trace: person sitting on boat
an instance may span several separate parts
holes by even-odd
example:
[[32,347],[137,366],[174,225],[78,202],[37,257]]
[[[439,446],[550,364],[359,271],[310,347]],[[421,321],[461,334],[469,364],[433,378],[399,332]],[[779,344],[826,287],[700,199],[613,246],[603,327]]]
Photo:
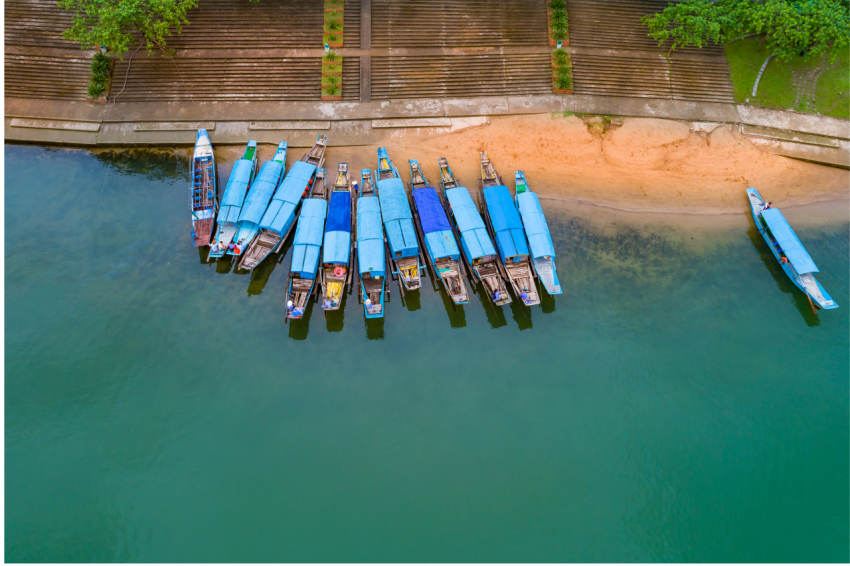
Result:
[[372,302],[369,297],[367,297],[364,302],[366,309],[367,309],[371,308],[372,304]]
[[770,209],[771,207],[772,202],[768,202],[764,205],[763,210],[765,210]]
[[782,256],[780,260],[780,262],[784,264],[789,262],[788,258],[786,256]]
[[219,243],[214,241],[211,245],[211,253],[215,253],[214,254],[219,252],[221,248],[219,245]]
[[288,310],[291,314],[293,310],[293,304],[292,300],[288,300],[287,303],[287,312]]
[[332,302],[330,298],[326,298],[323,302],[323,309],[328,309],[332,308]]
[[497,290],[492,293],[492,294],[494,302],[497,302],[500,298],[500,292]]
[[524,287],[523,290],[520,295],[520,297],[524,302],[528,304],[530,302],[528,298],[527,290]]
[[353,181],[352,184],[353,189],[356,195],[358,192],[358,185],[357,181]]
[[228,247],[228,250],[232,252],[235,250],[236,246],[237,245],[233,242],[231,242]]

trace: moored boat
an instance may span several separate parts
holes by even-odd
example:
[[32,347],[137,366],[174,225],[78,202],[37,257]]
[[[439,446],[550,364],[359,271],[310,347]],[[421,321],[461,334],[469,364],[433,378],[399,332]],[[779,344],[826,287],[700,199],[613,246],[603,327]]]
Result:
[[515,201],[520,214],[530,249],[533,267],[542,285],[550,295],[562,294],[562,292],[556,269],[554,246],[545,216],[543,212],[537,195],[529,189],[524,173],[523,171],[515,171],[516,190]]
[[385,148],[378,148],[378,167],[375,174],[375,185],[381,207],[381,214],[388,241],[392,271],[399,276],[401,284],[407,290],[418,290],[421,285],[421,271],[419,246],[413,222],[413,216],[404,186],[397,169],[392,163]]
[[360,281],[360,302],[364,305],[365,318],[383,318],[386,286],[386,263],[384,235],[379,200],[375,192],[371,170],[363,169],[360,176],[361,180],[356,207],[356,218],[357,264]]
[[792,228],[779,210],[768,206],[755,188],[746,188],[756,226],[759,232],[763,237],[785,273],[798,288],[805,293],[814,304],[823,309],[833,309],[839,307],[815,278],[813,274],[819,272],[819,270]]
[[253,269],[271,253],[279,250],[294,225],[299,204],[313,182],[318,168],[322,166],[327,139],[327,135],[319,135],[311,150],[303,156],[301,160],[294,163],[286,174],[272,198],[259,223],[259,230],[248,245],[239,267],[243,269]]
[[246,150],[242,157],[235,163],[223,195],[217,216],[217,226],[214,238],[211,241],[210,258],[221,258],[227,251],[237,231],[239,218],[245,197],[252,183],[257,171],[257,143],[254,139],[247,143]]
[[288,145],[286,141],[281,141],[272,159],[264,163],[249,189],[241,210],[239,216],[237,232],[234,238],[236,245],[233,249],[228,250],[227,254],[239,256],[253,241],[259,229],[259,224],[284,175]]
[[197,133],[196,142],[191,163],[189,195],[189,205],[192,216],[192,237],[194,246],[209,246],[215,222],[215,218],[218,208],[216,179],[215,162],[213,150],[209,136],[206,129],[199,129]]
[[306,310],[309,299],[314,291],[318,292],[319,286],[315,285],[320,261],[328,203],[324,180],[325,170],[319,169],[308,196],[303,201],[295,232],[287,290],[287,318],[300,319]]
[[529,251],[521,219],[512,199],[509,189],[504,184],[489,159],[487,152],[481,152],[481,176],[479,180],[479,189],[482,193],[484,204],[484,217],[499,252],[507,277],[517,296],[525,305],[535,305],[541,303],[534,280],[535,276],[531,264]]
[[442,190],[448,203],[449,214],[456,230],[460,234],[461,250],[474,277],[481,282],[490,300],[497,305],[509,304],[512,300],[505,283],[506,276],[497,251],[491,239],[477,206],[473,201],[467,188],[454,177],[446,158],[439,158]]
[[410,184],[413,212],[419,234],[424,243],[426,258],[454,304],[464,304],[469,302],[469,296],[464,280],[465,273],[460,260],[460,250],[441,199],[435,188],[428,183],[417,161],[412,159],[409,162],[411,173]]
[[347,163],[339,163],[337,178],[330,195],[322,255],[321,284],[324,310],[339,310],[346,287],[351,283],[351,268],[353,240],[351,231],[352,209],[352,192]]

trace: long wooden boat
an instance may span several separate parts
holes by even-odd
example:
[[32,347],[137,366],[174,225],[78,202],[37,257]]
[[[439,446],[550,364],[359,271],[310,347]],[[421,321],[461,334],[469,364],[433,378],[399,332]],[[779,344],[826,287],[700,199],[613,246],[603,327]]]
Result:
[[356,206],[356,240],[357,264],[360,281],[360,302],[364,305],[365,318],[383,318],[384,310],[387,272],[384,235],[379,200],[375,191],[371,169],[362,169],[360,174],[361,179]]
[[393,274],[399,276],[401,285],[408,291],[419,289],[421,285],[421,270],[425,268],[420,262],[420,250],[413,222],[413,217],[405,188],[397,169],[389,158],[386,148],[378,148],[378,167],[375,174],[375,184],[381,207],[381,213],[387,237]]
[[790,225],[779,210],[768,206],[755,188],[746,188],[756,226],[759,232],[764,238],[783,270],[792,282],[812,300],[814,304],[823,309],[833,309],[839,307],[815,278],[813,274],[819,272],[819,270]]
[[426,258],[454,304],[465,304],[469,302],[469,295],[464,280],[465,272],[461,263],[460,250],[441,198],[435,188],[428,183],[417,160],[411,159],[409,163],[411,174],[411,203],[418,233],[423,242]]
[[545,216],[543,212],[537,195],[529,189],[527,181],[523,171],[515,171],[516,190],[515,201],[520,213],[526,236],[529,243],[534,270],[543,286],[550,295],[562,294],[562,291],[556,269],[554,246]]
[[305,312],[309,299],[314,292],[318,293],[319,286],[315,284],[319,267],[328,203],[328,196],[325,185],[325,169],[319,169],[308,196],[303,202],[297,223],[294,239],[287,291],[287,318],[300,320]]
[[337,178],[330,196],[327,219],[325,227],[321,277],[322,294],[323,300],[322,304],[325,311],[339,309],[347,286],[349,290],[352,279],[351,267],[353,240],[351,228],[353,199],[347,163],[339,163]]
[[318,168],[322,166],[327,139],[327,135],[319,135],[311,150],[304,155],[301,160],[294,163],[286,174],[259,222],[259,230],[248,245],[243,258],[239,265],[240,269],[253,269],[271,253],[279,250],[294,225],[299,205],[313,183]]
[[281,141],[273,158],[263,164],[248,192],[239,215],[237,232],[234,238],[236,245],[232,250],[228,250],[227,254],[239,256],[253,241],[259,230],[259,224],[284,176],[288,145],[286,141]]
[[480,152],[481,176],[479,180],[479,190],[483,196],[485,220],[491,235],[495,241],[509,281],[517,297],[526,305],[535,305],[541,303],[534,280],[535,275],[531,266],[530,255],[521,219],[512,199],[509,189],[504,184],[489,159],[487,152]]
[[505,283],[507,277],[499,256],[477,206],[473,201],[469,192],[452,173],[446,158],[441,157],[438,162],[440,169],[442,190],[448,204],[448,211],[456,231],[460,236],[461,250],[473,277],[481,282],[491,301],[498,305],[509,304],[512,300]]
[[254,139],[247,143],[246,150],[242,157],[235,163],[226,187],[217,216],[217,226],[215,235],[211,242],[210,258],[223,257],[237,232],[239,218],[245,197],[253,181],[257,171],[257,143]]
[[199,129],[197,133],[196,142],[191,163],[189,194],[189,207],[192,214],[192,237],[194,246],[209,246],[215,222],[215,218],[218,208],[215,163],[213,150],[209,136],[206,129]]

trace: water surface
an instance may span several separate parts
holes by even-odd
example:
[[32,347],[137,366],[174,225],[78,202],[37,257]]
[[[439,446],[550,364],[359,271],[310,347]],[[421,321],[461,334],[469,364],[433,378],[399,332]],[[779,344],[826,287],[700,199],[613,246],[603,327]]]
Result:
[[[524,313],[516,306],[496,310],[477,299],[457,310],[427,283],[403,304],[394,283],[384,321],[366,323],[357,301],[327,319],[313,306],[306,321],[283,324],[288,255],[275,257],[252,274],[235,272],[230,263],[207,264],[191,244],[186,192],[187,151],[113,152],[6,146],[6,558],[22,561],[848,561],[850,496],[848,223],[821,207],[784,209],[822,271],[819,280],[842,307],[817,316],[783,274],[746,215],[701,219],[630,216],[543,200],[555,241],[564,294]],[[225,182],[235,153],[218,167]],[[373,155],[350,167],[372,167]]]

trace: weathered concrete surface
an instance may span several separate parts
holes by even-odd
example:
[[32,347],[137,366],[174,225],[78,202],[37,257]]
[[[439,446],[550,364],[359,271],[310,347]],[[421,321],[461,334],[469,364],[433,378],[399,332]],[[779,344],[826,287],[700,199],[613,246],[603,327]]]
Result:
[[22,128],[61,130],[91,132],[97,132],[100,128],[101,124],[97,122],[62,121],[58,120],[46,120],[22,118],[13,118],[10,121],[10,127]]
[[6,140],[51,145],[70,145],[95,146],[99,144],[98,138],[99,138],[98,132],[85,132],[65,130],[36,129],[28,128],[17,128],[11,126],[11,120],[6,119],[4,134]]
[[508,104],[507,97],[503,96],[497,97],[488,97],[456,99],[446,99],[442,100],[442,104],[445,116],[499,115],[509,114],[510,110]]
[[249,125],[249,130],[325,130],[330,128],[330,121],[252,121]]
[[756,126],[743,125],[740,130],[745,135],[790,142],[827,147],[839,147],[839,139],[825,136],[795,132],[790,132],[786,130],[780,130]]
[[5,117],[11,117],[83,121],[102,121],[105,105],[86,102],[12,98],[6,97],[4,109]]
[[708,102],[694,102],[677,100],[603,96],[577,95],[563,95],[563,110],[581,113],[643,117],[650,117],[676,119],[695,121],[712,121],[732,123],[740,122],[740,118],[734,105]]
[[838,147],[829,147],[758,137],[749,137],[750,141],[766,152],[814,162],[845,167],[850,167],[850,141],[844,140],[838,140]]
[[745,105],[738,105],[738,111],[741,117],[741,122],[747,124],[806,133],[816,134],[844,139],[850,139],[850,121],[824,116],[763,108]]
[[200,129],[214,130],[217,122],[144,122],[135,124],[134,130],[139,131],[180,131],[185,130],[197,132]]
[[372,120],[371,124],[372,128],[401,128],[424,127],[449,127],[453,124],[451,118],[414,118],[412,119],[386,119]]

